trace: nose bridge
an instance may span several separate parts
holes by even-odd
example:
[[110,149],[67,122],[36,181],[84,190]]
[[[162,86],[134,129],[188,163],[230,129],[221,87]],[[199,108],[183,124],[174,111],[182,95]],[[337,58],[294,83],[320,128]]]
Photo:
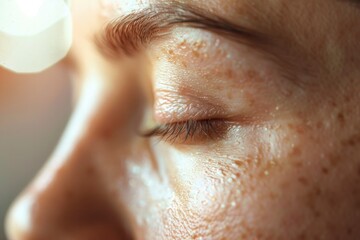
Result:
[[128,126],[129,118],[133,115],[130,111],[134,110],[128,100],[130,96],[134,96],[133,87],[128,79],[118,79],[113,84],[103,80],[100,73],[93,72],[86,75],[78,103],[65,132],[56,150],[46,165],[35,180],[18,200],[10,212],[7,222],[7,229],[11,240],[26,239],[42,240],[55,239],[126,239],[127,234],[109,199],[109,193],[103,185],[103,173],[100,168],[102,164],[106,164],[106,159],[102,159],[102,156],[107,156],[112,149],[105,147],[117,145],[117,152],[124,150],[122,156],[126,158],[126,149],[128,149],[130,135]]

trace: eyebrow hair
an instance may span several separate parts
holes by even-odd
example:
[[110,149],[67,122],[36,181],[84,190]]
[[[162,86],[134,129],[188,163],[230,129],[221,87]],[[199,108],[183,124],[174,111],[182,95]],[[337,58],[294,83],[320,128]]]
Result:
[[97,36],[96,43],[101,52],[108,56],[131,55],[150,44],[152,42],[163,38],[169,34],[174,26],[191,27],[201,29],[205,29],[219,34],[235,41],[240,41],[244,43],[261,45],[266,42],[266,37],[257,31],[247,28],[243,26],[239,26],[220,16],[203,8],[198,7],[187,3],[182,3],[175,1],[170,2],[155,4],[141,10],[113,20],[106,25],[101,35]]
[[[208,30],[218,34],[229,39],[251,47],[255,49],[265,57],[276,63],[279,67],[283,76],[299,86],[299,82],[293,74],[291,70],[300,68],[311,75],[311,70],[301,66],[292,56],[283,51],[283,46],[276,43],[278,39],[273,36],[271,37],[259,31],[235,24],[211,11],[188,3],[179,2],[175,0],[151,5],[139,11],[115,19],[111,21],[106,25],[101,33],[95,37],[95,43],[101,53],[105,56],[111,59],[118,59],[124,56],[132,56],[141,50],[143,50],[151,43],[164,38],[170,34],[173,27],[178,26],[189,27]],[[249,15],[260,13],[258,12],[252,13],[249,11]]]

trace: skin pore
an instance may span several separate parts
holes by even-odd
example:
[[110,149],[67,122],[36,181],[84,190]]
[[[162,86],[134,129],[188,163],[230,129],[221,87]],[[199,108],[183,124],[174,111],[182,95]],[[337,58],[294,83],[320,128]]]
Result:
[[[253,37],[236,35],[231,37],[223,31],[186,24],[174,24],[160,37],[143,42],[131,53],[126,53],[129,38],[124,37],[124,43],[114,41],[111,49],[103,33],[112,29],[104,27],[112,20],[123,22],[127,15],[164,2],[159,1],[93,0],[73,0],[74,44],[66,62],[73,72],[76,106],[73,116],[56,150],[39,174],[14,204],[7,219],[7,229],[10,240],[95,239],[346,239],[358,239],[360,235],[360,188],[358,182],[360,178],[360,68],[360,9],[352,2],[333,0],[302,1],[270,0],[183,1],[181,6],[203,11],[250,32]],[[161,126],[154,130],[152,121]],[[116,34],[125,33],[123,27]]]

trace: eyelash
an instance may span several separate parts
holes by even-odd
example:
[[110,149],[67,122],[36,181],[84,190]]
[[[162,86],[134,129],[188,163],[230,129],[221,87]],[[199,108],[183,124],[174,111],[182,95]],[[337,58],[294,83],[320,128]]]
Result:
[[173,143],[190,143],[194,142],[199,143],[203,141],[208,141],[215,140],[219,138],[224,134],[226,125],[224,120],[216,119],[207,119],[203,120],[188,120],[186,121],[167,124],[160,125],[144,135],[146,137],[152,137],[156,136],[165,141]]

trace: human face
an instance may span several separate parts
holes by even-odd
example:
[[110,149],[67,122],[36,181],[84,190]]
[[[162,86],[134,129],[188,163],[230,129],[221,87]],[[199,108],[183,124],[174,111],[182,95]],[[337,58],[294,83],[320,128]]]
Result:
[[176,4],[172,1],[78,0],[73,2],[74,26],[74,44],[67,63],[74,73],[76,108],[59,146],[34,181],[17,200],[10,212],[7,222],[8,237],[13,240],[86,239],[353,239],[360,239],[360,104],[360,43],[360,9],[354,1],[326,0],[306,1],[266,0],[214,0],[182,1]]

